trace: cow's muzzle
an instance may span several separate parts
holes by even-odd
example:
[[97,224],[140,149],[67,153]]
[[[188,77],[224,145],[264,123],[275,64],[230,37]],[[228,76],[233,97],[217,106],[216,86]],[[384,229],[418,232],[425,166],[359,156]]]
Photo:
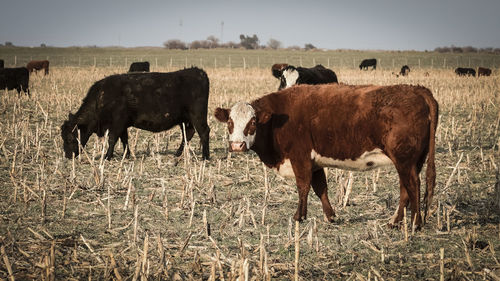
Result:
[[246,147],[246,142],[230,142],[229,144],[229,148],[231,152],[244,152],[248,150],[247,145]]

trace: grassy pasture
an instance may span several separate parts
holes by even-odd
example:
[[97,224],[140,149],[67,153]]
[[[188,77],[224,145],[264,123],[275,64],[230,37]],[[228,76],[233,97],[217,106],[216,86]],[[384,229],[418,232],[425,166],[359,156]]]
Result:
[[[178,160],[173,155],[180,142],[179,128],[156,134],[129,128],[132,158],[121,159],[122,144],[117,145],[113,161],[102,161],[106,143],[93,135],[81,156],[73,161],[64,158],[59,128],[70,110],[75,113],[91,84],[103,77],[126,70],[124,57],[140,58],[141,50],[87,49],[21,49],[19,53],[2,48],[0,57],[35,58],[50,57],[51,75],[34,74],[30,80],[32,97],[19,96],[13,91],[0,93],[0,277],[7,280],[11,271],[16,280],[83,280],[135,280],[141,278],[152,280],[216,279],[220,280],[267,279],[288,280],[294,277],[295,243],[294,224],[291,219],[298,203],[295,181],[278,176],[263,166],[255,154],[227,154],[226,127],[209,115],[211,160],[202,162],[197,134]],[[437,182],[433,215],[421,231],[412,234],[410,225],[406,242],[404,229],[389,229],[386,225],[399,200],[398,178],[394,168],[362,173],[328,169],[329,196],[337,211],[337,223],[324,223],[319,199],[311,192],[308,205],[308,219],[299,225],[300,240],[299,279],[304,280],[440,280],[495,280],[500,274],[500,209],[494,206],[496,174],[499,164],[500,78],[495,68],[493,77],[457,78],[450,68],[424,66],[412,68],[409,78],[397,78],[390,74],[401,66],[383,67],[376,71],[358,71],[351,60],[366,57],[382,57],[382,62],[410,58],[410,54],[353,52],[338,55],[351,65],[334,63],[333,55],[320,52],[282,54],[278,52],[228,52],[233,57],[248,57],[247,66],[221,64],[214,68],[209,62],[216,56],[218,62],[229,56],[223,50],[176,52],[147,49],[142,58],[151,62],[155,71],[170,71],[184,67],[185,57],[189,56],[188,65],[203,65],[210,79],[209,113],[219,106],[229,106],[240,100],[251,100],[276,89],[279,82],[271,76],[269,68],[273,62],[282,62],[284,57],[292,64],[298,56],[306,67],[328,58],[340,81],[349,84],[372,84],[387,85],[399,83],[419,84],[430,88],[440,105],[440,120],[437,133]],[[66,57],[87,57],[108,58],[108,64],[61,63],[51,59],[61,53]],[[432,57],[443,60],[443,56],[432,53],[415,53],[415,57]],[[500,57],[483,58],[491,63],[500,62]],[[179,63],[169,64],[169,57],[178,58]],[[344,206],[344,195],[350,191],[348,203]],[[109,66],[109,55],[118,64]],[[252,63],[257,55],[260,65]],[[155,55],[161,63],[155,66]]]

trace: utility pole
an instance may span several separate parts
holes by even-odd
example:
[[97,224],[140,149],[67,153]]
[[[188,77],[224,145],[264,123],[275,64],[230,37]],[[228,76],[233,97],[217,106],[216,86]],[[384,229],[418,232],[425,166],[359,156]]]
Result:
[[224,21],[221,21],[221,34],[220,39],[222,45],[223,43],[223,31]]

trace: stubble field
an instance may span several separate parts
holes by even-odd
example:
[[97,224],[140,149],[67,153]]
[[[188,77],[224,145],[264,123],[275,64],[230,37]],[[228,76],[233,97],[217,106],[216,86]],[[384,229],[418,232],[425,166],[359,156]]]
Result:
[[[184,280],[193,279],[242,280],[293,279],[295,270],[295,223],[291,220],[298,202],[295,181],[281,178],[263,165],[254,153],[228,154],[225,124],[218,123],[212,115],[217,106],[230,106],[241,99],[249,101],[276,90],[279,82],[271,75],[269,66],[242,68],[205,68],[210,80],[209,116],[211,160],[202,162],[197,134],[179,159],[173,155],[180,142],[181,134],[178,128],[155,134],[130,127],[129,132],[132,157],[121,159],[122,144],[116,146],[114,160],[105,161],[101,158],[107,142],[93,135],[79,158],[68,160],[63,157],[60,127],[70,111],[75,113],[93,82],[112,74],[125,72],[124,66],[79,67],[55,65],[48,76],[37,74],[30,77],[31,98],[11,92],[0,92],[0,244],[1,248],[0,279],[33,280]],[[387,85],[400,83],[419,84],[430,88],[440,105],[436,158],[437,178],[432,217],[421,231],[413,233],[410,223],[406,240],[404,229],[388,229],[387,224],[399,201],[399,179],[393,167],[365,173],[328,169],[329,195],[338,215],[334,224],[324,222],[319,199],[311,192],[308,205],[308,219],[300,224],[299,279],[304,280],[436,280],[495,280],[500,276],[500,208],[494,205],[500,195],[494,191],[499,162],[500,78],[497,69],[492,77],[472,78],[457,78],[451,69],[424,68],[412,70],[408,78],[397,78],[390,74],[393,70],[360,71],[351,67],[330,65],[342,83]],[[172,71],[180,68],[159,66],[156,71]]]

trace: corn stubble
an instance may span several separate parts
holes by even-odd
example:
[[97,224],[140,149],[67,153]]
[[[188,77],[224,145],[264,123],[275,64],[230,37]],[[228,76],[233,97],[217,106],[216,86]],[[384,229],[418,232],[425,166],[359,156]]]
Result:
[[[323,222],[320,201],[312,194],[309,203],[309,218],[296,227],[293,235],[291,217],[298,203],[295,181],[281,178],[263,166],[255,154],[228,154],[226,127],[209,115],[212,160],[202,162],[197,134],[178,160],[173,154],[183,135],[177,128],[157,134],[130,128],[131,158],[117,157],[111,161],[102,160],[108,142],[93,136],[77,159],[64,159],[59,128],[69,112],[77,110],[88,89],[94,81],[123,70],[114,67],[89,68],[53,67],[49,76],[35,75],[31,78],[32,99],[11,92],[1,92],[0,97],[0,241],[1,248],[0,279],[22,279],[59,280],[65,279],[164,280],[206,279],[215,280],[327,279],[392,280],[415,280],[449,278],[472,280],[499,276],[500,220],[495,184],[499,163],[499,104],[500,80],[498,73],[488,78],[457,78],[450,69],[413,69],[408,78],[398,79],[390,75],[391,69],[363,72],[347,68],[333,68],[342,82],[349,84],[373,84],[386,85],[398,83],[421,84],[431,89],[440,105],[440,121],[437,133],[437,184],[432,216],[421,231],[414,232],[408,217],[399,229],[389,229],[386,225],[399,200],[398,176],[393,168],[361,173],[330,169],[328,173],[329,192],[338,214],[337,221],[332,224]],[[278,83],[267,69],[208,68],[210,88],[209,114],[218,106],[228,106],[240,100],[251,100],[276,89]],[[115,151],[123,151],[120,144]]]

